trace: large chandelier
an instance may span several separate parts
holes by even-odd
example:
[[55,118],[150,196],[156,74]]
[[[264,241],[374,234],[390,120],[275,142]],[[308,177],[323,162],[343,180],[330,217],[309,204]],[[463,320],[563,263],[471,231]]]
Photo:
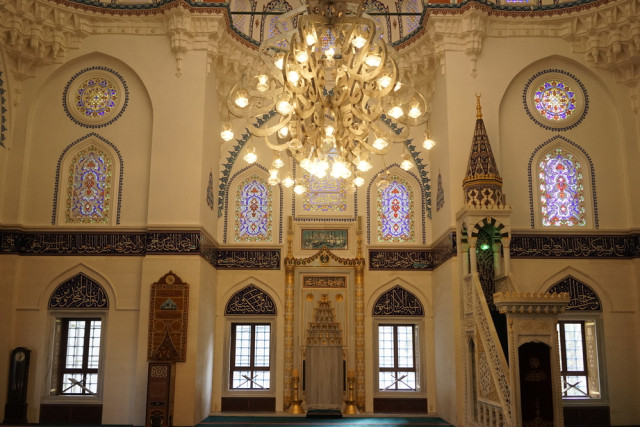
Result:
[[[247,122],[250,133],[257,137],[264,137],[265,144],[274,152],[268,183],[274,185],[280,182],[288,188],[295,183],[290,171],[280,175],[286,156],[291,157],[311,175],[322,178],[329,174],[335,178],[350,180],[352,189],[365,183],[361,173],[371,170],[370,154],[383,155],[390,151],[392,143],[402,143],[408,139],[410,127],[426,122],[426,105],[424,97],[415,91],[409,78],[402,82],[394,49],[386,44],[372,19],[364,14],[361,3],[319,0],[280,16],[278,23],[279,34],[263,42],[258,50],[263,65],[252,72],[245,72],[230,92],[226,104],[229,114],[223,124],[221,135],[226,142],[234,137],[230,118],[261,118],[254,123]],[[255,148],[250,141],[245,147],[244,159],[251,164],[257,160]],[[405,149],[400,164],[406,171],[414,165]],[[423,147],[429,149],[435,144],[426,131]],[[287,31],[285,27],[297,19],[296,29]],[[298,193],[305,192],[301,184],[293,188]]]

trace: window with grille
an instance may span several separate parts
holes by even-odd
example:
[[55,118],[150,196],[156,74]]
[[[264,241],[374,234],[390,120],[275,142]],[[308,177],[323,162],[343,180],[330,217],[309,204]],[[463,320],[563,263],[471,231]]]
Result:
[[270,390],[270,371],[271,329],[271,324],[246,323],[248,324],[235,323],[231,324],[231,349],[230,372],[230,389],[235,390]]
[[55,395],[71,395],[92,396],[98,394],[100,378],[102,320],[98,318],[63,318],[57,320],[56,325],[57,347],[56,351],[57,357],[54,373]]
[[600,392],[597,362],[597,347],[594,321],[571,320],[571,321],[558,321],[558,332],[560,356],[560,368],[562,387],[562,394],[564,398],[600,398]]
[[409,324],[404,325],[400,324],[388,325],[378,325],[378,389],[381,391],[416,391],[418,382],[417,375],[416,350],[415,325]]

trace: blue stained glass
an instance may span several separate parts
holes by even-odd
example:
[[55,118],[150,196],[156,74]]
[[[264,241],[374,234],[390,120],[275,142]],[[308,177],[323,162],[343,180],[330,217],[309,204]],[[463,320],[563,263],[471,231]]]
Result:
[[394,177],[386,188],[379,190],[378,201],[379,199],[378,212],[378,240],[388,242],[413,241],[414,219],[412,194],[406,182],[404,182],[397,177]]
[[106,222],[108,217],[108,204],[111,181],[111,175],[110,160],[94,147],[90,147],[77,156],[71,167],[69,198],[68,220],[72,222]]
[[254,174],[240,184],[237,197],[236,210],[237,219],[236,226],[236,241],[263,241],[270,240],[271,236],[271,192],[267,182]]
[[584,201],[584,192],[580,165],[570,153],[566,153],[561,147],[546,155],[539,165],[539,173],[541,196],[542,218],[542,225],[547,226],[582,226],[586,225]]

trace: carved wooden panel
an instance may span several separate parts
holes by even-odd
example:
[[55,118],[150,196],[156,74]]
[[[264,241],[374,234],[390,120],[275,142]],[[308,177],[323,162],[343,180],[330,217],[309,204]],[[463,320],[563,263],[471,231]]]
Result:
[[177,275],[170,271],[157,282],[151,285],[151,291],[149,321],[148,360],[159,361],[165,361],[182,362],[186,361],[187,322],[188,316],[188,284],[184,283]]

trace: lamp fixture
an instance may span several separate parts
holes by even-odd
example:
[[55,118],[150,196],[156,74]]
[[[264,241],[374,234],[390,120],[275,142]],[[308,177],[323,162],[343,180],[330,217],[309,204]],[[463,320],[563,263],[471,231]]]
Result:
[[[427,107],[424,97],[415,91],[410,79],[402,83],[394,49],[387,46],[373,20],[363,13],[362,3],[353,1],[311,0],[307,5],[280,16],[277,25],[279,33],[260,44],[259,55],[265,65],[251,72],[247,70],[229,93],[226,106],[231,117],[246,119],[259,116],[259,122],[245,124],[253,136],[264,137],[266,145],[275,153],[269,180],[271,184],[295,185],[289,172],[280,179],[284,164],[283,154],[288,155],[310,174],[320,178],[328,175],[351,181],[351,188],[364,184],[362,173],[372,169],[369,154],[384,155],[392,149],[390,143],[404,143],[408,138],[410,128],[425,123]],[[256,162],[257,156],[254,145],[249,145],[243,159]],[[402,159],[402,167],[407,170],[414,165],[406,151]],[[297,28],[287,31],[284,23],[297,16]],[[305,192],[304,187],[299,181],[293,190],[298,194]],[[387,115],[402,126],[389,127]],[[229,127],[223,126],[223,139],[229,137]]]

